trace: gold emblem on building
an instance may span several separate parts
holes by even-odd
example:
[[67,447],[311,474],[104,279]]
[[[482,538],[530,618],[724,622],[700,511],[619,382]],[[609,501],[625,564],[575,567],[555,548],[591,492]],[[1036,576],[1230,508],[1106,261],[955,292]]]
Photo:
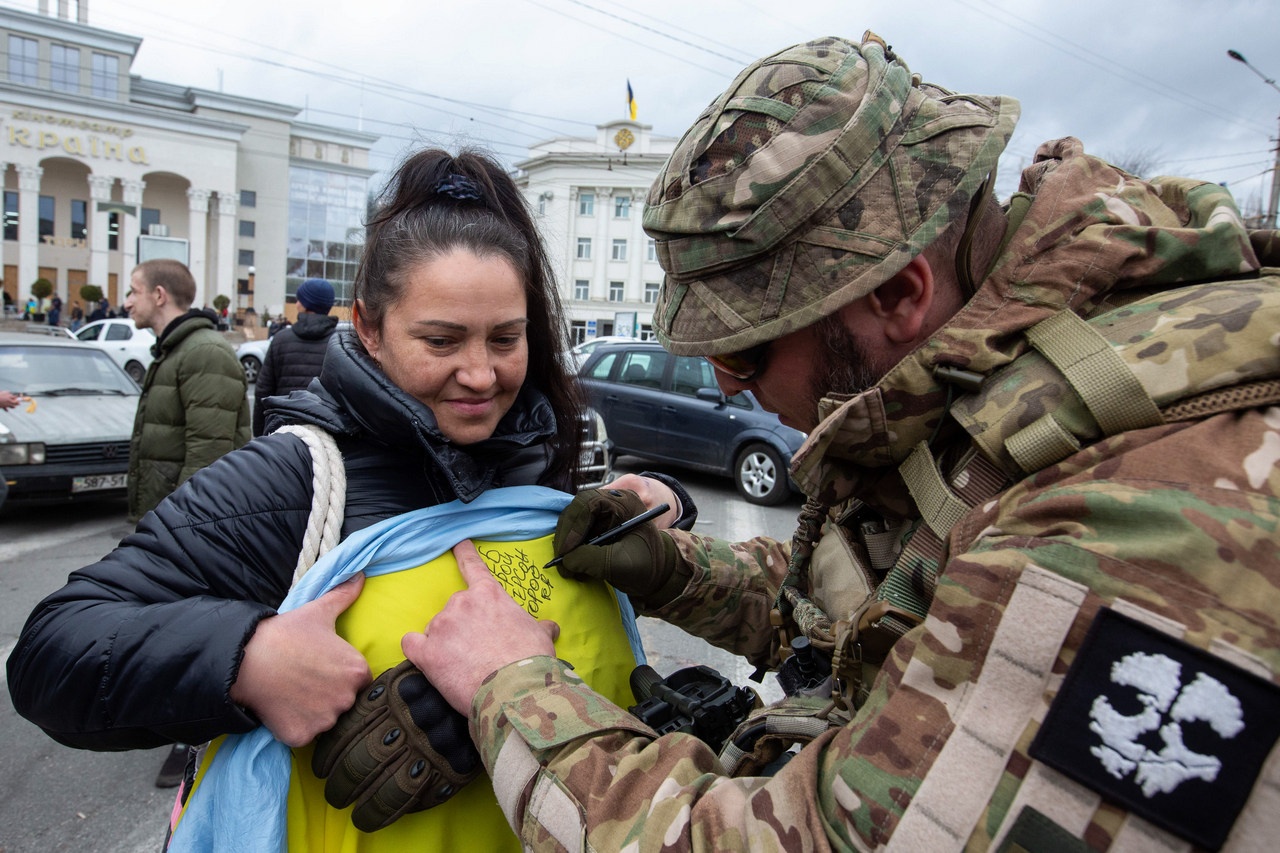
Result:
[[624,151],[634,143],[635,138],[632,132],[626,128],[622,128],[614,135],[614,141],[620,151]]

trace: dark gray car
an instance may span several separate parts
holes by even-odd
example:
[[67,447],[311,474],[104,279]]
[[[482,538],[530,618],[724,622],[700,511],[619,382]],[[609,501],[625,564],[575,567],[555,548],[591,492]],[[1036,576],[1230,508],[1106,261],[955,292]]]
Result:
[[578,374],[589,403],[603,417],[615,455],[630,455],[731,476],[742,496],[754,504],[773,505],[783,502],[792,490],[787,470],[791,457],[805,439],[804,434],[781,424],[775,414],[765,411],[748,391],[727,398],[716,385],[713,368],[702,358],[671,355],[655,342],[600,345],[587,358]]

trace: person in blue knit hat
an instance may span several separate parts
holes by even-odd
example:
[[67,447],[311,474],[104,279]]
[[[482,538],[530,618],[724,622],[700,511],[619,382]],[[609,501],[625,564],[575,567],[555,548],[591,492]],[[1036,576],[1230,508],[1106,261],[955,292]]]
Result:
[[338,321],[329,313],[335,301],[335,292],[330,282],[321,278],[311,278],[301,283],[296,292],[298,320],[273,336],[255,384],[255,402],[252,421],[254,437],[264,435],[264,401],[268,396],[286,395],[295,390],[305,389],[320,372],[329,341]]

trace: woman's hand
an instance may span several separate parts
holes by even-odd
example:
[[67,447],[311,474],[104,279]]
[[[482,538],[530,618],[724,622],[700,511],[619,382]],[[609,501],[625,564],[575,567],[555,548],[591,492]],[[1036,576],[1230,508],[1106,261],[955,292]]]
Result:
[[336,618],[358,598],[365,578],[361,573],[317,599],[288,612],[263,619],[246,646],[238,675],[229,692],[232,700],[253,712],[278,740],[291,747],[302,747],[333,726],[339,716],[353,705],[358,691],[371,682],[371,672],[362,654],[335,633]]

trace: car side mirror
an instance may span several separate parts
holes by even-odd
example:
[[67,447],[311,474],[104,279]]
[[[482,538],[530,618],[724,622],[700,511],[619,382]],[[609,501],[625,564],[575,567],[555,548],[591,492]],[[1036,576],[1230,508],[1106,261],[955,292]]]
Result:
[[695,393],[696,398],[702,400],[719,404],[724,404],[726,400],[724,393],[717,388],[713,387],[705,387],[697,389]]

